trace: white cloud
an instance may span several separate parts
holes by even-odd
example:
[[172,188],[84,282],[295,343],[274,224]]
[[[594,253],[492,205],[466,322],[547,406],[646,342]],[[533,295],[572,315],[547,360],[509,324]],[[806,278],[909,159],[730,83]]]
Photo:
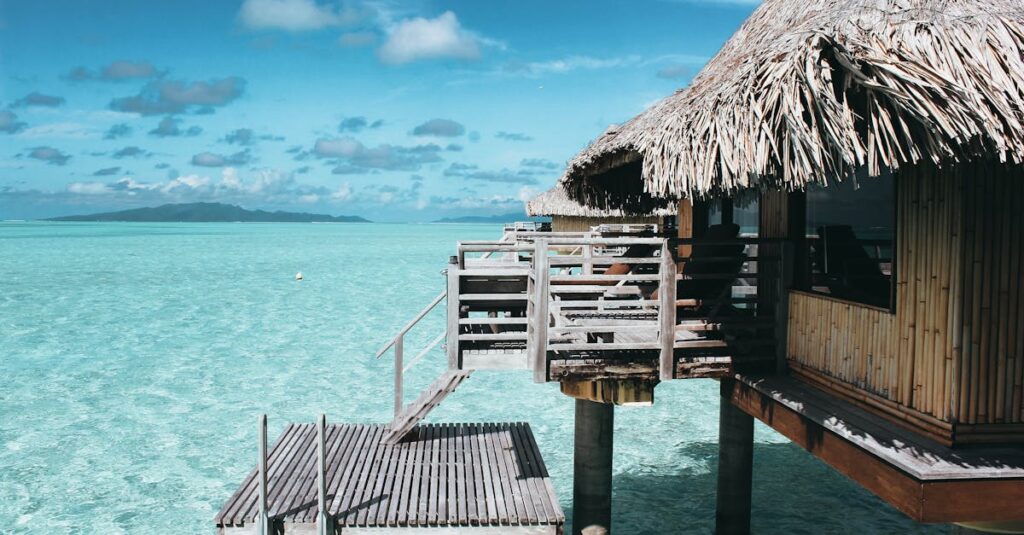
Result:
[[314,30],[337,24],[338,19],[336,14],[327,6],[320,6],[313,0],[246,0],[241,7],[238,17],[245,26],[254,29],[282,29],[292,31]]
[[353,191],[349,183],[343,183],[336,191],[332,192],[330,196],[332,200],[340,202],[344,202],[350,200],[353,196]]
[[97,138],[101,136],[100,132],[94,128],[86,124],[71,122],[62,122],[34,126],[23,130],[18,136],[25,138],[45,138],[78,139]]
[[329,5],[322,5],[313,0],[245,0],[240,9],[238,16],[243,25],[251,29],[278,29],[296,32],[322,29],[327,27],[352,25],[365,20],[373,14],[373,10],[367,7],[346,6],[339,8]]
[[222,170],[220,183],[222,187],[229,189],[241,189],[242,183],[238,176],[237,170],[233,167],[227,167]]
[[540,62],[532,62],[519,65],[514,64],[507,67],[508,72],[520,72],[538,75],[544,74],[561,73],[582,69],[589,70],[604,69],[638,64],[642,59],[638,56],[633,56],[606,58],[597,58],[586,56],[569,56],[571,57]]
[[387,39],[378,51],[379,58],[386,63],[402,64],[425,59],[450,58],[461,59],[478,59],[481,54],[481,47],[486,42],[473,33],[462,28],[454,12],[448,11],[433,19],[419,17],[401,21],[389,29]]
[[532,187],[528,186],[524,186],[519,189],[517,194],[517,198],[521,201],[526,202],[532,199],[538,195],[540,191]]
[[313,151],[315,155],[319,157],[336,158],[348,158],[356,155],[362,152],[365,148],[360,142],[353,138],[348,136],[340,138],[326,138],[318,139],[315,143]]
[[97,195],[106,193],[109,191],[106,183],[98,182],[73,182],[67,185],[67,190],[72,193],[88,195]]

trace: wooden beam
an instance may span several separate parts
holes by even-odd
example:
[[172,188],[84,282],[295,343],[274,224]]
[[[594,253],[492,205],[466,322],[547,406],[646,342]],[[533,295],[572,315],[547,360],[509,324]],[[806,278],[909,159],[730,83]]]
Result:
[[761,421],[916,521],[938,523],[1019,520],[1024,519],[1024,510],[1019,505],[1024,502],[1024,479],[997,479],[919,480],[902,471],[754,388],[739,381],[722,382],[722,393],[732,404]]
[[[627,361],[620,358],[596,358],[594,359],[553,359],[550,363],[550,379],[554,381],[576,382],[583,381],[597,381],[606,379],[623,380],[640,380],[656,383],[659,379],[659,363],[653,359]],[[679,379],[716,378],[730,377],[733,373],[731,356],[698,356],[696,357],[681,357],[676,363],[675,377]]]
[[563,394],[578,400],[585,400],[590,402],[614,405],[637,405],[648,406],[653,404],[655,387],[658,382],[644,379],[605,379],[596,381],[586,380],[568,380],[560,382],[560,389]]

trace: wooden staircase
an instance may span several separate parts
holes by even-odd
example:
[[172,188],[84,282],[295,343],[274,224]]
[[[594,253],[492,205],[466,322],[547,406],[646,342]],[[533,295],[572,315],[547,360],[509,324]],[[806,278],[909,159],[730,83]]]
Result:
[[389,429],[383,439],[385,443],[394,444],[399,442],[421,421],[466,379],[470,376],[472,370],[448,370],[443,373],[432,383],[410,404],[397,414],[389,425]]

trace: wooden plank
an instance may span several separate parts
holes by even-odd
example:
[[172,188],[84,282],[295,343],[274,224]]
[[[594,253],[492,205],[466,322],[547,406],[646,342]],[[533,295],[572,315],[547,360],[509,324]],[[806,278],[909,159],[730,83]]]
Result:
[[543,482],[545,496],[549,507],[552,514],[548,517],[550,522],[562,523],[565,519],[564,513],[560,506],[558,498],[551,483],[548,470],[547,469],[537,443],[528,423],[524,423],[522,426],[527,442],[537,463],[537,471]]
[[484,425],[486,430],[483,436],[486,442],[488,452],[491,457],[494,472],[492,476],[497,494],[502,523],[515,525],[519,524],[519,514],[510,485],[510,477],[504,463],[503,454],[496,436],[499,431],[498,424],[489,423]]
[[404,506],[399,509],[398,513],[397,522],[399,526],[413,525],[417,524],[417,516],[420,500],[419,493],[423,478],[424,450],[423,429],[419,428],[411,431],[418,437],[408,444],[410,450],[411,466],[407,471],[408,479],[406,485],[408,489],[404,496]]
[[440,448],[438,443],[440,439],[440,427],[432,425],[428,427],[430,435],[430,442],[428,446],[430,454],[430,475],[428,491],[426,498],[427,507],[426,516],[426,524],[433,526],[438,525],[439,513],[439,505],[438,498],[440,495],[439,486],[443,486],[440,480],[444,477],[443,467],[440,461]]
[[[326,490],[326,511],[329,517],[333,518],[331,503],[337,491],[336,486],[338,482],[338,478],[344,470],[345,457],[354,449],[353,445],[359,434],[359,430],[362,426],[347,424],[334,424],[340,429],[335,437],[329,444],[329,452],[327,457]],[[304,522],[312,522],[312,516],[307,514],[304,518],[300,517],[295,521]]]
[[438,513],[438,525],[454,525],[453,519],[457,519],[457,511],[455,505],[455,481],[452,458],[452,450],[450,442],[451,434],[451,427],[447,424],[439,424],[441,431],[439,443],[440,450],[439,459],[442,469],[440,473],[442,479],[439,484]]
[[367,487],[372,483],[370,480],[372,468],[377,461],[377,451],[381,444],[386,428],[385,426],[373,426],[367,442],[363,447],[363,450],[356,459],[357,470],[353,472],[353,477],[345,491],[338,515],[340,525],[356,525],[358,521],[358,513],[365,509],[368,496]]
[[268,513],[272,519],[283,512],[282,503],[295,481],[298,465],[310,454],[311,448],[316,447],[313,438],[315,434],[315,427],[310,424],[299,424],[301,428],[301,435],[291,451],[283,460],[280,470],[270,476],[268,483]]
[[382,506],[377,519],[377,525],[398,526],[399,510],[406,507],[410,476],[412,468],[410,457],[410,441],[405,441],[393,446],[397,450],[397,458],[390,488],[385,488],[385,492],[389,495],[388,504],[385,514]]
[[[282,503],[282,515],[285,522],[294,522],[296,518],[300,516],[304,518],[308,513],[314,520],[318,509],[318,491],[316,486],[318,482],[318,466],[319,432],[314,425],[315,434],[311,437],[312,447],[307,450],[307,457],[297,469],[296,482]],[[325,448],[327,439],[333,439],[339,430],[335,426],[325,427]],[[327,453],[325,449],[325,462]]]
[[537,518],[538,523],[547,523],[554,522],[556,514],[546,498],[546,490],[543,485],[543,477],[538,458],[534,456],[534,452],[527,438],[529,431],[524,423],[514,423],[511,428],[511,437],[515,450],[518,454],[523,467],[523,477],[529,488],[530,496]]
[[473,443],[470,435],[473,431],[473,424],[459,424],[458,429],[458,445],[464,472],[465,482],[465,525],[478,525],[480,517],[479,502],[477,496],[480,481],[473,451]]
[[430,425],[420,425],[420,437],[417,443],[420,450],[420,463],[421,467],[420,478],[420,490],[416,504],[416,523],[412,522],[412,512],[410,512],[410,523],[419,526],[427,526],[430,520],[430,486],[432,479],[437,477],[437,473],[434,469],[433,450],[430,445],[434,432],[434,427]]
[[480,462],[487,515],[486,516],[487,522],[492,525],[498,525],[505,514],[505,508],[500,489],[500,484],[497,480],[497,471],[493,455],[488,446],[485,436],[487,432],[486,424],[476,424],[476,432],[474,439]]
[[[498,454],[499,468],[502,472],[503,482],[503,488],[508,490],[506,497],[506,503],[512,503],[512,508],[508,511],[511,517],[510,522],[517,524],[530,523],[530,517],[519,482],[517,468],[506,440],[507,424],[499,423],[494,426],[491,436],[495,450]],[[513,508],[516,513],[512,515]]]
[[331,516],[337,518],[342,510],[342,504],[344,496],[353,482],[353,476],[359,468],[358,460],[360,454],[366,451],[368,442],[375,428],[363,424],[350,430],[351,437],[346,444],[348,448],[339,462],[339,470],[331,478],[328,484],[329,493],[333,495],[328,506]]
[[377,451],[364,497],[364,501],[367,505],[358,512],[357,519],[357,524],[362,525],[372,524],[381,512],[382,507],[386,513],[389,498],[385,490],[393,481],[395,457],[398,449],[392,444],[382,442]]

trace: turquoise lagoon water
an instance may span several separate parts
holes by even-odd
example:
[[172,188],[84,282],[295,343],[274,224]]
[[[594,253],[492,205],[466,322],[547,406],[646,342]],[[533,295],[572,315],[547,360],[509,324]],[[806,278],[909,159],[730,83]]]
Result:
[[[267,412],[273,437],[288,421],[312,421],[322,411],[331,421],[384,422],[391,415],[391,362],[371,358],[378,346],[443,288],[442,271],[457,239],[494,239],[501,229],[486,225],[4,223],[0,225],[0,533],[213,533],[212,518],[254,463],[257,414]],[[717,382],[679,381],[657,387],[655,407],[616,410],[614,526],[618,533],[708,533],[713,529],[717,422]],[[756,533],[894,533],[946,531],[915,524],[759,423],[756,436],[753,528]],[[430,417],[435,421],[530,421],[566,511],[571,517],[572,401],[551,385],[535,385],[526,373],[476,373]],[[439,349],[413,370],[406,387],[410,398],[445,366]],[[410,353],[441,331],[444,314],[436,314],[406,342]],[[296,271],[304,272],[304,282],[293,281]]]

